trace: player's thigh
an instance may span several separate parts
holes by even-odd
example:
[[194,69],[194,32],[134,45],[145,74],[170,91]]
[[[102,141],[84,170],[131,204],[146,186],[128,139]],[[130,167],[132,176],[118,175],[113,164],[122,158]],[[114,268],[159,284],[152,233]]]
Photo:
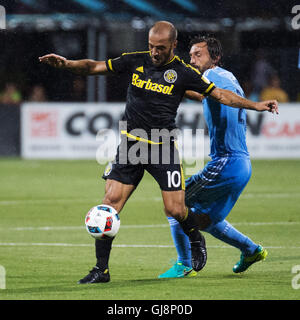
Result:
[[249,159],[245,158],[222,158],[215,160],[213,160],[207,163],[203,170],[186,180],[186,204],[190,207],[195,203],[209,204],[210,203],[226,197],[231,194],[240,193],[249,181],[251,174],[251,164]]
[[132,193],[135,189],[135,185],[125,184],[116,180],[108,179],[106,180],[105,191],[105,195],[102,202],[104,204],[112,206],[119,214],[128,199]]
[[164,209],[167,216],[171,216],[178,220],[182,220],[186,214],[186,209],[184,200],[185,198],[185,185],[182,167],[181,164],[170,164],[168,165],[152,166],[149,171],[158,183],[161,189],[162,196],[164,205]]
[[149,156],[149,163],[143,167],[152,175],[159,185],[162,191],[176,191],[185,190],[185,181],[182,167],[178,151],[175,146],[173,141],[170,146],[166,149],[164,149],[164,146],[157,146],[156,149],[157,153],[159,153],[159,161],[157,162],[152,161],[153,159],[153,154],[155,154],[151,148],[151,159]]
[[216,161],[211,161],[199,174],[188,179],[186,186],[186,197],[185,201],[187,206],[191,208],[196,213],[208,215],[212,222],[216,223],[225,219],[234,206],[250,178],[251,174],[251,164],[249,159],[237,158],[230,158],[223,162],[223,159]]
[[133,146],[133,142],[129,142],[123,137],[122,141],[118,147],[117,152],[114,161],[110,162],[107,166],[102,177],[103,179],[108,180],[115,180],[123,184],[128,185],[133,185],[137,187],[142,178],[144,173],[144,169],[142,164],[140,163],[133,164],[129,161],[128,156],[129,149]]

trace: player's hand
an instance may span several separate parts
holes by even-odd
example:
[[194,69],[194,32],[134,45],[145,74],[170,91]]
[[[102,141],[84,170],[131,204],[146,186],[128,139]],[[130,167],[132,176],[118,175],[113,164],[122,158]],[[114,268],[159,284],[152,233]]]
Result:
[[56,54],[48,54],[38,58],[41,63],[44,63],[56,68],[65,68],[67,63],[67,59],[64,57],[60,56]]
[[279,114],[279,111],[278,104],[277,100],[266,100],[268,101],[257,102],[256,105],[256,110],[259,111],[270,111],[268,112]]

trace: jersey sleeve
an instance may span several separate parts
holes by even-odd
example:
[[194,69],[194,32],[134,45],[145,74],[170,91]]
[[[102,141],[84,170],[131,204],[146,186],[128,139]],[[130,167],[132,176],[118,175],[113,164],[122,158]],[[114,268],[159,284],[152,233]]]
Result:
[[209,80],[202,74],[197,70],[193,68],[189,71],[188,75],[189,74],[186,84],[186,90],[192,90],[197,92],[203,95],[204,96],[208,96],[216,87],[214,83]]
[[243,90],[238,82],[234,76],[234,79],[232,74],[225,73],[225,75],[221,76],[216,72],[212,71],[214,70],[210,70],[206,72],[205,71],[204,76],[209,79],[209,81],[213,82],[217,87],[231,91],[237,94],[242,97],[244,97],[244,93]]
[[135,57],[136,58],[134,54],[130,54],[124,53],[122,55],[116,58],[112,59],[108,59],[106,62],[107,69],[111,72],[118,74],[127,73],[129,73],[132,69],[132,67],[135,61]]

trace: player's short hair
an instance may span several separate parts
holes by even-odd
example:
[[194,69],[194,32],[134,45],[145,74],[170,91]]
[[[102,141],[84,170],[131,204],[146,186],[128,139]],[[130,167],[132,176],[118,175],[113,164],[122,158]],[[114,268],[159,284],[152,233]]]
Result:
[[150,30],[156,33],[156,32],[160,32],[164,29],[167,29],[169,32],[169,38],[171,42],[173,42],[177,40],[177,34],[178,34],[177,30],[174,25],[170,22],[166,21],[157,21],[150,29]]
[[205,42],[207,46],[209,54],[212,60],[214,60],[216,65],[221,65],[221,61],[223,54],[222,46],[220,41],[216,38],[212,36],[202,35],[203,36],[199,35],[190,40],[189,48],[190,46],[190,48],[195,44],[203,42]]

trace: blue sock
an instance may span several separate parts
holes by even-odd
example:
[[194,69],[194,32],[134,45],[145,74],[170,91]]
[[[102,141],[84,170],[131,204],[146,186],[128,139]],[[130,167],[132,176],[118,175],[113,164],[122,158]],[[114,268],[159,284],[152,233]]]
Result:
[[220,240],[224,242],[241,250],[241,251],[245,256],[249,256],[254,254],[254,252],[258,246],[258,245],[254,243],[251,239],[244,235],[236,229],[229,223],[225,220],[224,220],[208,227],[205,231],[208,232],[215,237]]
[[178,257],[177,258],[177,262],[181,262],[182,263],[186,266],[191,267],[191,255],[190,244],[188,236],[184,233],[178,221],[172,217],[168,217],[168,221],[170,225],[171,233],[175,247],[176,247]]

